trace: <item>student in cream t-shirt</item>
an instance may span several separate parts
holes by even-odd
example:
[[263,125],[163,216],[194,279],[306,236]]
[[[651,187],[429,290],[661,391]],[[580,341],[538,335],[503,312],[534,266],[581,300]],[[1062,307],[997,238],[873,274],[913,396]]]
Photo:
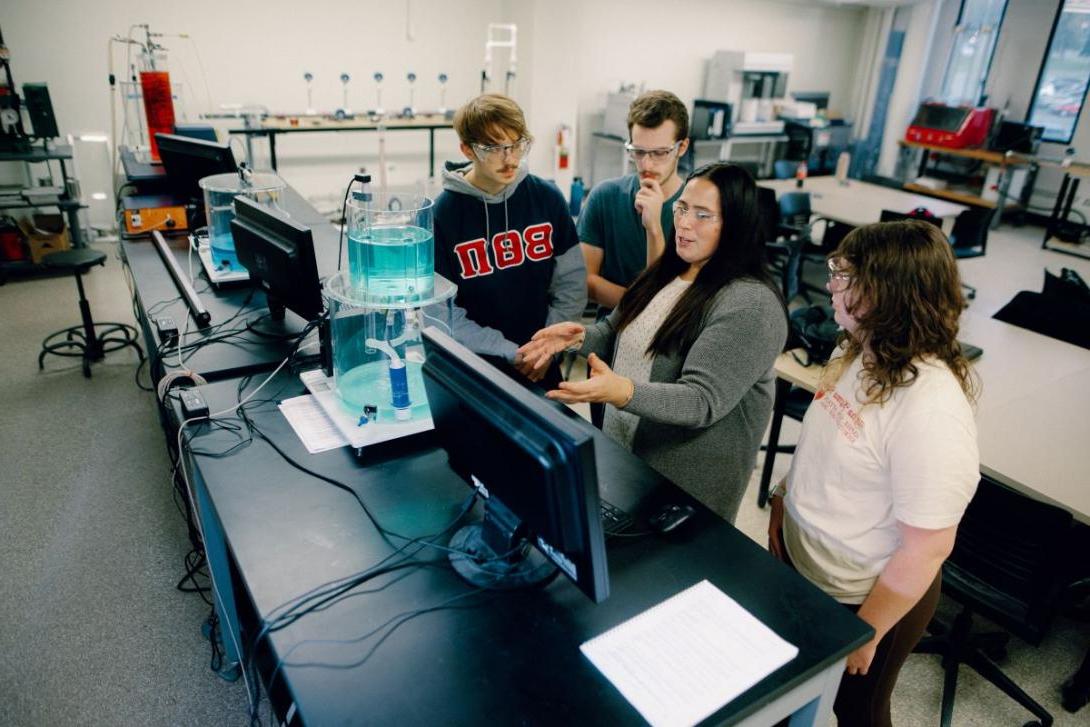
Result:
[[933,531],[957,525],[975,490],[980,471],[973,412],[956,379],[943,362],[934,359],[916,364],[919,372],[911,386],[893,390],[890,400],[881,405],[859,402],[862,359],[858,357],[845,368],[834,388],[818,391],[806,415],[806,424],[788,478],[790,495],[785,501],[788,517],[783,535],[788,554],[797,570],[841,603],[862,604],[902,539],[898,523]]
[[829,287],[836,319],[847,334],[807,411],[784,492],[773,493],[769,533],[771,551],[872,626],[876,633],[872,641],[850,654],[834,707],[840,727],[890,725],[890,699],[900,668],[920,638],[938,603],[941,565],[953,548],[957,526],[979,482],[979,457],[972,405],[975,383],[955,337],[963,301],[954,256],[942,232],[925,222],[900,222],[864,226],[847,235],[830,261]]

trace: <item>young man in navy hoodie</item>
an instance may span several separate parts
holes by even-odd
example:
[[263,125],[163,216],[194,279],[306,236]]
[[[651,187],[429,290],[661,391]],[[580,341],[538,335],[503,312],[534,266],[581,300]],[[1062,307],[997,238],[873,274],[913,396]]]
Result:
[[[525,159],[532,142],[522,110],[512,99],[499,94],[486,94],[473,99],[457,111],[453,123],[461,143],[460,148],[468,162],[447,163],[443,176],[443,189],[434,208],[435,271],[458,285],[452,335],[467,347],[501,365],[510,365],[532,381],[542,378],[518,358],[515,350],[543,326],[566,320],[578,320],[586,305],[586,272],[575,227],[566,202],[555,185],[527,172]],[[543,385],[554,387],[560,379],[555,363],[544,375]]]

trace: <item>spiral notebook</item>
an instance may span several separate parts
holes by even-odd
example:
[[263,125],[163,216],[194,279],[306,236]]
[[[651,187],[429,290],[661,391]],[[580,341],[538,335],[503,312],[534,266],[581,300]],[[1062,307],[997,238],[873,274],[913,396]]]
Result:
[[581,645],[580,649],[648,722],[656,727],[679,727],[693,725],[711,715],[769,674],[795,658],[799,649],[784,640],[715,586],[704,580]]

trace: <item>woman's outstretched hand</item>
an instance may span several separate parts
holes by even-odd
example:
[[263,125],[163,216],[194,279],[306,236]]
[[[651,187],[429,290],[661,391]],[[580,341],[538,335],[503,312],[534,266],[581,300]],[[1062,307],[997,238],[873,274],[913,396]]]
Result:
[[591,353],[588,359],[591,374],[587,380],[578,382],[560,382],[559,388],[546,393],[546,397],[565,403],[590,402],[602,402],[611,404],[619,408],[624,406],[631,400],[634,390],[634,382],[613,372],[611,368],[595,354]]

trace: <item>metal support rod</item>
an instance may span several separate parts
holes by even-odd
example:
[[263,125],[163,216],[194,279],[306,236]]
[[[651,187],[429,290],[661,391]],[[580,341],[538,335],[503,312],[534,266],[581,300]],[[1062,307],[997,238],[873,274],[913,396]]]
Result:
[[205,328],[210,324],[211,316],[200,300],[198,295],[186,279],[165,239],[158,230],[153,230],[152,235],[153,242],[164,264],[174,281],[177,288],[186,302],[192,316],[199,328]]

